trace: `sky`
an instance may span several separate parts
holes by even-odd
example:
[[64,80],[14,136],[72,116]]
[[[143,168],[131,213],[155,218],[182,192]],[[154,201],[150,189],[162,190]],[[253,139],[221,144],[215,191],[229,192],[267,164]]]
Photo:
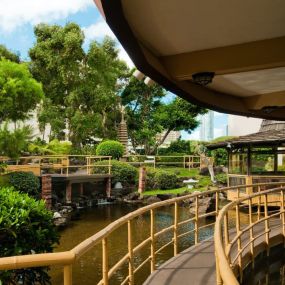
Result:
[[[9,49],[20,54],[22,60],[27,60],[29,48],[33,46],[35,39],[33,32],[34,25],[44,22],[44,23],[64,25],[68,22],[76,22],[83,29],[85,36],[84,48],[87,49],[91,40],[95,40],[100,41],[107,35],[115,39],[115,36],[103,19],[92,0],[4,0],[0,0],[0,44],[4,44]],[[215,112],[214,119],[214,136],[218,137],[225,134],[225,127],[227,123],[227,115]],[[120,44],[118,42],[119,53],[119,57],[127,62],[130,67],[134,66],[131,60]],[[181,132],[184,139],[199,139],[199,129],[197,129],[190,135],[185,132]],[[167,98],[172,98],[173,94],[169,94]]]

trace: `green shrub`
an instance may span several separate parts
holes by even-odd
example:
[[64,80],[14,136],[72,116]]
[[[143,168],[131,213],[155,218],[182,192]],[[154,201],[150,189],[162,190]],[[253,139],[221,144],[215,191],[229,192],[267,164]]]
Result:
[[14,172],[9,174],[9,181],[11,185],[12,186],[17,190],[21,192],[26,193],[33,197],[38,198],[40,193],[40,183],[39,178],[35,176],[32,172]]
[[158,189],[162,190],[171,189],[175,188],[178,180],[176,175],[174,173],[170,173],[166,171],[151,169],[152,168],[147,168],[146,181],[146,189],[149,190]]
[[[113,175],[112,180],[113,185],[117,182],[121,182],[124,187],[130,186],[134,186],[136,184],[138,176],[138,169],[133,166],[125,162],[121,162],[116,160],[112,160],[111,163],[112,167],[111,168],[111,174]],[[108,161],[104,161],[98,162],[95,164],[99,167],[95,167],[93,171],[96,174],[107,174],[108,172],[108,167],[100,167],[100,165],[108,165]]]
[[220,148],[219,149],[213,150],[212,150],[210,154],[214,159],[215,165],[221,165],[225,166],[228,165],[228,153],[226,149]]
[[227,174],[223,173],[222,173],[215,175],[215,177],[216,181],[222,184],[227,184]]
[[[26,194],[18,192],[11,187],[0,188],[0,245],[0,256],[3,257],[36,253],[41,253],[52,252],[55,244],[59,242],[59,237],[55,227],[54,226],[52,220],[53,215],[52,212],[46,209],[44,201],[37,201]],[[39,267],[35,268],[14,270],[4,271],[0,271],[0,284],[50,284],[50,279],[47,273],[48,268]]]
[[107,140],[102,142],[97,146],[96,150],[96,154],[102,156],[112,156],[113,159],[118,159],[123,156],[124,151],[124,147],[123,146],[120,142],[111,140]]

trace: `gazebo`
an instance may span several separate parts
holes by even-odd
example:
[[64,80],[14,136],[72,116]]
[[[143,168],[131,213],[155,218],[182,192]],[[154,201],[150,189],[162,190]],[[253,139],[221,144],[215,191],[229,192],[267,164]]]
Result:
[[[263,120],[259,132],[208,145],[208,149],[212,149],[223,148],[228,150],[228,186],[242,185],[246,184],[248,185],[258,183],[285,181],[285,122],[270,120]],[[257,189],[249,189],[247,192],[256,191]],[[234,197],[229,197],[230,201]]]

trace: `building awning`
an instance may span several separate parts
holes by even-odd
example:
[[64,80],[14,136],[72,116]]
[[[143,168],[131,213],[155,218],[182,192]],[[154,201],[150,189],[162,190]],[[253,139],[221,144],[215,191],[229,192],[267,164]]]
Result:
[[270,119],[285,120],[285,6],[285,1],[253,0],[249,1],[231,0],[210,1],[182,0],[178,1],[170,0],[94,0],[111,28],[132,59],[137,68],[144,74],[174,93],[192,102],[218,111],[255,117],[261,117]]

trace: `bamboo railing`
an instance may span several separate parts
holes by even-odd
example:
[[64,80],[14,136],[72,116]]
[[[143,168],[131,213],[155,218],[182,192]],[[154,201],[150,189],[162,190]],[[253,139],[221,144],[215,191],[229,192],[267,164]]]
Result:
[[[238,199],[228,204],[222,208],[215,224],[215,250],[217,262],[216,261],[217,268],[216,272],[218,285],[238,285],[243,279],[243,272],[246,266],[250,264],[254,269],[255,257],[263,251],[265,251],[269,257],[270,248],[278,243],[285,244],[285,220],[284,197],[285,188],[283,186],[281,181],[278,188],[275,183],[269,183],[270,186],[274,185],[277,187],[269,190],[261,191],[260,183],[258,187],[258,192]],[[248,211],[249,222],[245,225],[241,226],[240,215],[245,207]],[[268,207],[270,205],[269,198],[275,196],[274,206],[279,205],[279,210],[275,211],[269,212]],[[229,220],[229,214],[232,210],[235,214],[231,218],[231,223]],[[274,235],[270,236],[274,229],[276,232]],[[281,241],[275,238],[281,235]],[[261,209],[265,209],[262,214]]]
[[[218,264],[222,269],[225,262],[225,271],[217,276],[221,279],[231,278],[235,283],[237,278],[233,274],[228,260],[229,256],[224,250],[224,246],[222,242],[222,227],[221,222],[227,210],[234,205],[240,205],[242,199],[232,203],[222,209],[220,216],[220,193],[235,189],[239,195],[240,189],[247,187],[252,187],[257,185],[243,185],[241,186],[229,187],[192,194],[159,202],[143,207],[120,218],[89,238],[85,240],[69,251],[64,252],[28,255],[0,258],[0,270],[5,270],[26,268],[44,266],[50,266],[61,265],[63,269],[64,285],[72,285],[72,268],[75,262],[97,245],[101,243],[102,269],[102,274],[101,279],[98,284],[108,285],[111,277],[127,263],[128,272],[124,279],[120,284],[136,284],[135,275],[148,263],[150,267],[150,273],[157,269],[156,259],[158,254],[169,246],[173,246],[173,255],[176,256],[179,252],[179,240],[183,237],[192,235],[194,240],[193,245],[199,243],[204,237],[200,234],[204,228],[214,226],[215,222],[201,223],[206,217],[219,217],[216,227],[217,252]],[[122,257],[116,262],[112,261],[112,267],[110,267],[110,260],[112,255],[109,251],[108,241],[119,227],[127,227],[127,233],[126,241],[127,247],[126,252],[122,253]],[[133,234],[135,230],[133,220],[145,214],[148,214],[150,218],[150,235],[138,244],[134,244]],[[167,206],[173,208],[173,224],[160,228],[157,232],[155,212]],[[194,215],[189,215],[185,220],[179,220],[179,204],[185,200],[191,200],[195,208]],[[202,198],[213,196],[215,200],[214,210],[210,212],[200,213],[199,208]],[[134,256],[140,252],[146,252],[149,245],[149,251],[145,260],[141,261],[139,265],[135,267]],[[166,233],[171,233],[172,239],[164,244],[157,248],[157,241]],[[271,183],[270,185],[264,184],[258,184],[257,186],[269,187],[280,185],[280,183]],[[183,232],[183,226],[192,223],[193,227],[187,228]],[[229,246],[229,237],[226,233],[225,240]],[[268,190],[263,196],[278,190]],[[256,198],[264,192],[254,194]],[[225,223],[225,228],[227,232],[228,223]],[[243,250],[239,244],[239,252]],[[222,284],[219,279],[217,284]],[[241,226],[237,224],[237,230]],[[238,284],[228,282],[227,284]],[[260,218],[259,221],[266,221]],[[235,239],[238,241],[240,236]],[[240,235],[240,229],[237,234]],[[266,203],[266,199],[262,202]]]
[[151,166],[155,168],[161,166],[170,166],[181,167],[190,169],[195,168],[199,168],[206,167],[206,165],[203,165],[202,161],[200,156],[194,155],[190,155],[176,156],[172,155],[168,156],[157,155],[151,156],[153,155],[131,155],[123,157],[127,163],[137,166]]
[[[36,175],[39,176],[44,173],[45,174],[59,174],[69,176],[80,172],[81,175],[88,175],[100,173],[111,174],[111,156],[103,156],[81,155],[49,155],[47,156],[33,156],[21,157],[14,161],[14,164],[10,165],[6,165],[4,173],[8,173],[17,171],[32,172]],[[0,162],[4,163],[10,160],[8,157],[0,157]],[[102,160],[103,161],[107,162],[102,164]]]

